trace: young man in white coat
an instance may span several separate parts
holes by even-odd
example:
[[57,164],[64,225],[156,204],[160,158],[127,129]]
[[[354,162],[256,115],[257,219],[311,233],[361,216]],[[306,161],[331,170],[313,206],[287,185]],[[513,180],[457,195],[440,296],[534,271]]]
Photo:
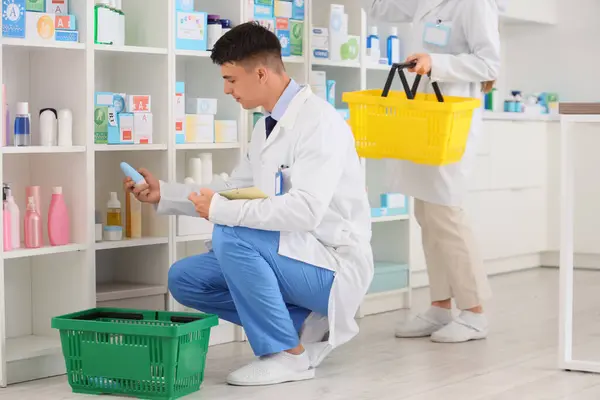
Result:
[[[390,172],[394,177],[394,189],[415,198],[415,216],[422,229],[422,240],[428,271],[432,303],[430,309],[396,328],[396,337],[431,337],[432,341],[450,343],[486,338],[488,331],[488,324],[481,305],[491,294],[486,272],[472,230],[462,207],[467,189],[467,179],[474,159],[478,138],[482,133],[482,121],[481,110],[475,110],[466,150],[461,162],[441,167],[420,165],[404,161],[389,161]],[[498,75],[500,64],[500,42],[498,28],[498,11],[496,0],[363,0],[365,8],[373,19],[394,23],[412,22],[411,43],[407,46],[410,52],[407,61],[417,63],[411,72],[430,76],[431,80],[439,83],[442,93],[450,96],[481,97],[483,90],[490,90]],[[461,311],[460,315],[454,319],[451,310],[453,298]]]
[[[140,170],[148,184],[135,186],[130,179],[124,185],[142,201],[157,204],[157,213],[194,216],[207,219],[215,224],[211,252],[180,260],[169,271],[169,288],[174,298],[183,305],[205,312],[217,314],[222,319],[243,326],[257,360],[229,375],[227,383],[244,386],[266,385],[314,378],[315,368],[332,349],[349,341],[359,332],[354,316],[367,291],[373,276],[370,211],[362,170],[349,126],[332,106],[312,93],[310,87],[299,85],[286,74],[282,59],[280,42],[274,34],[255,23],[247,23],[234,28],[220,39],[212,52],[212,61],[221,67],[225,93],[236,99],[245,109],[264,108],[268,115],[256,124],[247,156],[234,171],[229,181],[207,187],[159,182],[145,169]],[[269,198],[253,200],[228,200],[219,194],[220,189],[251,187],[260,188]]]

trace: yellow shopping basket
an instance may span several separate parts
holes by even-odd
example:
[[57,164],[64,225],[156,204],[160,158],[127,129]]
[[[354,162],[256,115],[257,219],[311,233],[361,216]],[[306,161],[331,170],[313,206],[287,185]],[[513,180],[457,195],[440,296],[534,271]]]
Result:
[[[459,161],[464,153],[470,129],[473,111],[481,105],[480,99],[471,98],[442,96],[438,83],[433,82],[434,94],[416,94],[422,76],[417,75],[411,89],[402,69],[414,67],[415,63],[393,64],[383,91],[372,90],[344,93],[343,101],[349,104],[350,123],[355,139],[358,155],[367,158],[390,158],[406,160],[421,164],[434,165],[444,165]],[[390,90],[396,71],[399,74],[405,93]]]

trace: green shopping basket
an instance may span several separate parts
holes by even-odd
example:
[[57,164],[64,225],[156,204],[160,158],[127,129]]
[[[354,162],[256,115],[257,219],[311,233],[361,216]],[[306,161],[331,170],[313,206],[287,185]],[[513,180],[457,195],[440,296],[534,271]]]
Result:
[[211,328],[218,324],[218,317],[214,315],[190,313],[179,313],[107,308],[96,308],[80,312],[52,318],[52,327],[59,330],[69,383],[74,393],[97,394],[116,394],[146,399],[167,400],[176,399],[199,390],[204,378],[204,373]]

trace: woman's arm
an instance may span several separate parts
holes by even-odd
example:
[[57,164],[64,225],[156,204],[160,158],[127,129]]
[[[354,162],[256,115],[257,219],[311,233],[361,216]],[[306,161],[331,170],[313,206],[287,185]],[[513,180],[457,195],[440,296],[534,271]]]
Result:
[[493,81],[497,79],[500,67],[500,40],[498,28],[498,12],[496,0],[468,0],[463,3],[464,12],[459,15],[459,24],[455,24],[455,29],[463,29],[469,48],[469,53],[456,55],[431,53],[431,77],[433,81],[448,82],[478,82]]
[[363,7],[372,18],[385,22],[400,23],[412,22],[417,6],[418,0],[363,0],[364,5]]

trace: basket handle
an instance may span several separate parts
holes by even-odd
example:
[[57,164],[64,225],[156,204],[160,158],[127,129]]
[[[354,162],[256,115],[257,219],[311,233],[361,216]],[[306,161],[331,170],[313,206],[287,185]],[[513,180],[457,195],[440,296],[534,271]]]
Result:
[[[414,68],[417,62],[413,61],[414,62],[400,63],[394,63],[392,66],[382,93],[382,97],[387,97],[391,88],[396,71],[398,72],[405,92],[408,99],[412,100],[415,98],[422,76],[418,74],[416,76],[412,88],[409,85],[404,70],[406,68]],[[438,102],[444,102],[443,96],[437,82],[431,82]]]

